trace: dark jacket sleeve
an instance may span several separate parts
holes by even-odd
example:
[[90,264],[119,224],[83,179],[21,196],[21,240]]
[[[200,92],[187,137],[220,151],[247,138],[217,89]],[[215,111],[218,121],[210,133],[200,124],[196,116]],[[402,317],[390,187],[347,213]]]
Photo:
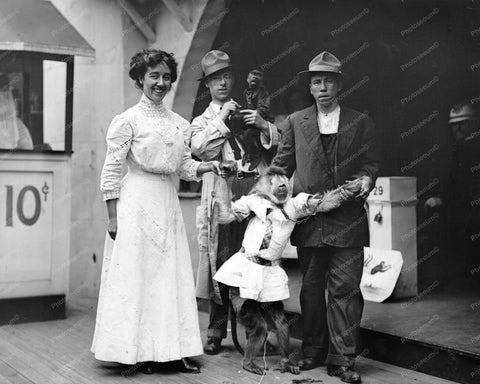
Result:
[[272,165],[277,166],[283,169],[286,173],[289,179],[292,175],[296,168],[295,140],[293,124],[291,120],[291,116],[288,116],[286,120],[280,124],[279,128],[278,128],[281,133],[281,139],[279,148],[277,154],[273,160]]
[[373,122],[370,118],[366,118],[364,123],[365,125],[360,133],[362,135],[361,140],[361,146],[363,151],[359,159],[360,166],[357,172],[350,177],[354,179],[364,175],[369,176],[372,180],[372,189],[375,184],[375,181],[378,175],[379,169],[380,156],[375,131],[375,127]]

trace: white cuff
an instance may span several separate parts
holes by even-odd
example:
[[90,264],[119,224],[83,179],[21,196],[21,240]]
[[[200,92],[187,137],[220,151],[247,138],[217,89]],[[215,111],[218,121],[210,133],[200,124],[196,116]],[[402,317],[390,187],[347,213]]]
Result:
[[107,191],[103,192],[103,200],[105,201],[114,199],[118,199],[119,197],[119,190],[114,190],[116,191]]
[[264,148],[268,150],[272,147],[273,140],[273,136],[272,127],[270,122],[267,122],[269,130],[269,137],[270,135],[269,141],[266,137],[263,132],[261,133],[260,137],[261,143]]
[[213,121],[214,125],[217,129],[224,137],[228,137],[230,134],[230,130],[226,125],[223,120],[219,117],[215,117]]

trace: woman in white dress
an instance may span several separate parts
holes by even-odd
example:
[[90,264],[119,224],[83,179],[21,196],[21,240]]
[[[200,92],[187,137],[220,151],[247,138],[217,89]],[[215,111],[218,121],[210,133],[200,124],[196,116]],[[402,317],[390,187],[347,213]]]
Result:
[[[172,55],[159,50],[150,49],[138,53],[131,59],[129,75],[143,91],[140,102],[114,118],[107,132],[107,153],[101,176],[101,186],[109,217],[96,322],[92,351],[97,359],[132,365],[141,362],[140,369],[146,373],[152,373],[152,363],[181,360],[187,370],[198,371],[198,367],[185,358],[203,354],[199,328],[193,276],[187,238],[175,184],[175,174],[186,180],[199,180],[202,174],[212,171],[218,173],[218,162],[199,162],[192,160],[189,145],[189,122],[163,106],[162,100],[177,78],[177,64]],[[122,178],[125,163],[129,167],[126,176]]]

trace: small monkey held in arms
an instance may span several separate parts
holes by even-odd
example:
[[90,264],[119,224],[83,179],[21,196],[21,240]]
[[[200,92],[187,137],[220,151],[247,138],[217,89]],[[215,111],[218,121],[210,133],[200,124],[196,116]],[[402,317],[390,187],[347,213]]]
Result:
[[270,97],[264,83],[264,73],[259,69],[254,69],[249,72],[246,81],[247,87],[244,91],[244,107],[238,108],[231,118],[232,123],[230,127],[232,133],[240,142],[244,150],[244,154],[242,160],[242,166],[249,164],[248,170],[253,171],[263,159],[272,159],[273,154],[272,149],[268,150],[263,147],[260,136],[260,131],[252,125],[245,124],[244,119],[244,114],[246,110],[256,110],[266,121],[273,122],[274,120],[270,110]]
[[[271,166],[260,178],[249,194],[234,202],[231,198],[231,178],[219,179],[214,198],[214,219],[223,224],[250,219],[242,244],[242,248],[221,266],[215,275],[214,279],[231,287],[231,300],[240,323],[246,328],[247,340],[243,361],[243,369],[261,375],[265,372],[266,367],[261,367],[253,361],[265,343],[269,331],[274,331],[277,336],[281,359],[279,365],[280,370],[299,375],[300,369],[289,357],[289,332],[288,325],[283,309],[282,300],[289,298],[288,277],[280,265],[281,257],[296,223],[318,213],[327,212],[339,207],[345,200],[356,197],[361,188],[361,181],[355,180],[337,189],[316,195],[301,193],[293,198],[290,183],[283,170]],[[223,163],[221,167],[224,177],[230,173],[234,173],[233,165]]]

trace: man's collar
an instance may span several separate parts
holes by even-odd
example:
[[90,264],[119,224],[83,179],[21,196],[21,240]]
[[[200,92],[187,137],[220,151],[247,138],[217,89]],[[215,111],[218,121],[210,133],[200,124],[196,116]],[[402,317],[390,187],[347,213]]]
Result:
[[213,101],[211,101],[210,104],[210,108],[217,114],[219,113],[221,109],[223,104],[219,104]]
[[337,103],[335,108],[330,111],[331,112],[325,113],[319,110],[318,106],[316,106],[317,114],[317,115],[322,116],[328,116],[339,113],[340,111],[340,105],[341,104]]

